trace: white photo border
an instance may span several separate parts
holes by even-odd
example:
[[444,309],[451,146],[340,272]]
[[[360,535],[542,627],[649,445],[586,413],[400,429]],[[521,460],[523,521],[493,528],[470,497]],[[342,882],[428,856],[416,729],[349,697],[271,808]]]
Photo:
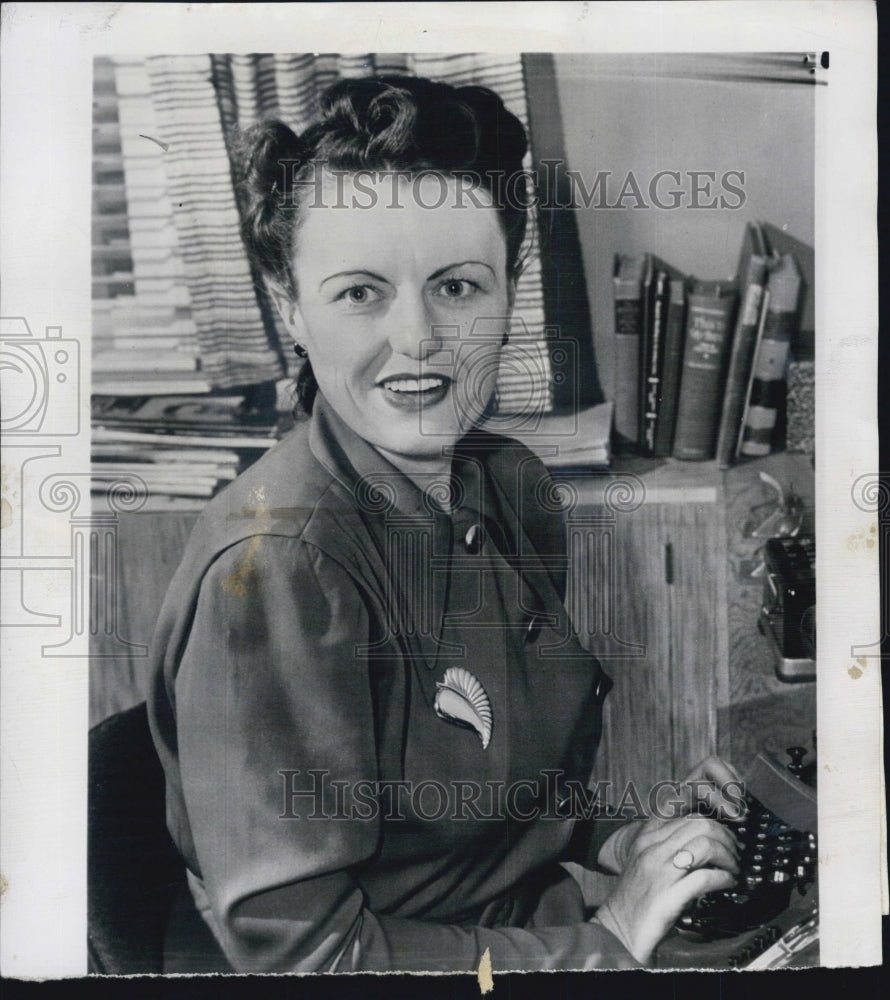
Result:
[[[66,390],[53,395],[40,434],[4,439],[3,540],[5,546],[0,641],[2,651],[0,867],[3,876],[0,969],[6,977],[52,978],[86,973],[86,736],[88,725],[87,635],[75,636],[64,658],[52,654],[80,567],[71,552],[70,520],[53,512],[69,499],[32,495],[8,469],[34,462],[65,479],[89,501],[90,233],[92,70],[94,56],[185,52],[366,51],[830,51],[829,85],[817,94],[816,264],[817,274],[817,504],[819,616],[818,714],[821,965],[869,965],[881,962],[881,912],[887,912],[884,863],[878,550],[849,544],[878,524],[877,477],[879,468],[875,384],[877,368],[877,269],[876,20],[871,0],[813,0],[807,3],[715,2],[700,3],[160,4],[7,3],[3,8],[0,144],[2,234],[0,238],[1,316],[25,318],[35,339],[43,344],[54,374],[66,374]],[[45,623],[28,615],[30,587],[40,592]],[[27,580],[22,559],[36,570]]]

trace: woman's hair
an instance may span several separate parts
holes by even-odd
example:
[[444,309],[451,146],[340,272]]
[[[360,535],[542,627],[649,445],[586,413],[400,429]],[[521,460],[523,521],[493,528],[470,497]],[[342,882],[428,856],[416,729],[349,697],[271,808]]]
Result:
[[[528,198],[520,172],[528,141],[523,126],[492,90],[477,86],[454,87],[422,78],[388,76],[338,81],[321,96],[321,119],[298,136],[279,120],[259,123],[239,134],[236,145],[235,174],[242,224],[242,236],[250,259],[263,277],[271,279],[295,298],[298,294],[292,270],[300,212],[299,191],[315,192],[308,180],[321,165],[333,171],[397,171],[412,175],[429,170],[453,176],[466,176],[488,193],[502,221],[506,239],[508,276],[515,277],[520,265],[519,256],[526,229]],[[297,398],[304,411],[311,412],[317,388],[309,360],[305,361],[297,378]]]

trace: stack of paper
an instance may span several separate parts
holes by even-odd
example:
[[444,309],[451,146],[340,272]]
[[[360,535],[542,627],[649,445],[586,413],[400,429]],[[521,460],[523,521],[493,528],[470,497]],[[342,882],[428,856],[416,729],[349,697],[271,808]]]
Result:
[[568,415],[545,415],[535,420],[525,422],[514,427],[507,426],[501,427],[494,421],[489,423],[488,428],[503,433],[520,441],[537,454],[548,467],[559,470],[601,468],[608,467],[611,459],[610,442],[613,408],[612,402],[608,401]]

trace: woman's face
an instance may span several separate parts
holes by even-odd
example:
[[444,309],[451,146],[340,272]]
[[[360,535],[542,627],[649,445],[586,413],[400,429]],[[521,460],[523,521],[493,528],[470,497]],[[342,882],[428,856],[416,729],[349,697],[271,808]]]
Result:
[[343,421],[397,465],[449,467],[443,451],[480,420],[493,394],[502,336],[507,327],[513,288],[506,271],[506,240],[496,211],[467,197],[461,205],[454,180],[428,175],[415,179],[361,176],[328,177],[323,196],[303,210],[297,235],[294,268],[298,299],[278,301],[295,341],[305,347],[321,392]]

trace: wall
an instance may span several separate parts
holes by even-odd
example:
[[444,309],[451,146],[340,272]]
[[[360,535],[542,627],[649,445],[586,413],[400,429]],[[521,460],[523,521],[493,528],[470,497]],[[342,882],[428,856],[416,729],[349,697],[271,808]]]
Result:
[[[814,242],[814,123],[816,87],[799,83],[737,79],[688,79],[658,75],[659,57],[556,54],[554,64],[565,155],[569,169],[578,171],[590,189],[599,171],[611,171],[604,197],[595,197],[590,208],[575,208],[587,286],[599,378],[607,398],[611,398],[614,379],[613,313],[611,275],[613,253],[651,251],[682,271],[703,278],[724,278],[735,274],[745,223],[751,220],[770,222],[812,246]],[[671,204],[670,189],[684,189],[683,208],[633,207],[639,200],[631,194],[619,208],[596,207],[600,203],[615,204],[628,172],[632,171],[648,204],[650,179],[663,169],[681,173],[680,186],[667,177],[658,184],[657,195],[664,204]],[[744,171],[744,203],[739,207],[689,208],[692,199],[690,171],[716,171],[718,184],[697,199],[703,205],[724,194],[726,205],[736,205],[742,200],[718,182],[727,171]],[[548,151],[535,149],[539,159]]]

